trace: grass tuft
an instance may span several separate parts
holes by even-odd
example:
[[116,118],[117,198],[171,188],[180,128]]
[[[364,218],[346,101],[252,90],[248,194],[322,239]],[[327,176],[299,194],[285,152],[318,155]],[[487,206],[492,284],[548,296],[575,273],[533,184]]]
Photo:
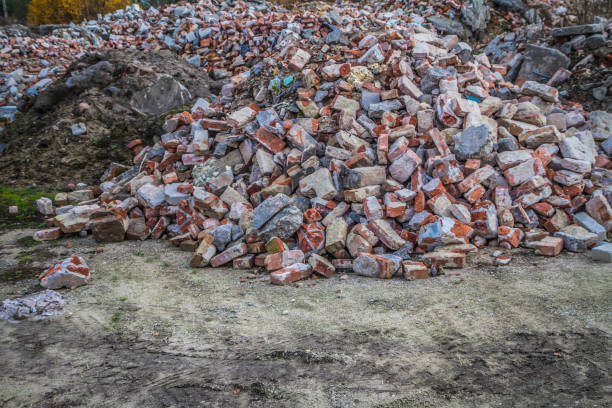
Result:
[[[47,191],[31,189],[18,189],[7,187],[0,187],[0,229],[8,229],[24,227],[41,227],[43,219],[37,212],[35,201],[44,196],[53,197],[53,194]],[[19,211],[17,215],[11,215],[8,210],[10,206],[17,206]]]

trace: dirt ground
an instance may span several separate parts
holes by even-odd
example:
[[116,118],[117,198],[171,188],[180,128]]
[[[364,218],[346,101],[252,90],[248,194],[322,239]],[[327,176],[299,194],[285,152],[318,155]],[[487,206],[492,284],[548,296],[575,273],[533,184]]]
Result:
[[[0,238],[0,299],[17,297],[40,290],[34,277],[37,270],[69,253],[83,255],[93,270],[91,285],[62,293],[70,301],[61,315],[16,323],[0,322],[0,407],[57,407],[80,406],[103,407],[443,407],[611,407],[612,348],[611,344],[612,264],[596,264],[583,255],[567,254],[551,259],[533,256],[526,250],[514,251],[510,266],[492,266],[490,254],[495,248],[483,249],[458,276],[445,276],[412,283],[398,278],[384,281],[353,276],[305,281],[298,286],[277,287],[269,284],[265,276],[229,269],[189,269],[189,255],[162,241],[128,242],[103,245],[103,253],[90,238],[69,238],[34,246],[29,230],[6,232]],[[27,272],[18,276],[19,267]]]

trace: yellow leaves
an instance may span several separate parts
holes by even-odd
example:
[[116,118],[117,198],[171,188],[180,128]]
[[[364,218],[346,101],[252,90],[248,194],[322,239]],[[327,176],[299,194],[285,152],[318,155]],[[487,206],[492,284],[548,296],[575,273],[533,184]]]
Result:
[[60,7],[70,16],[70,20],[74,22],[81,22],[84,18],[92,1],[88,0],[83,1],[81,0],[60,0]]
[[28,20],[33,24],[37,25],[58,23],[65,18],[64,11],[59,6],[59,0],[32,0],[29,5],[28,10]]
[[123,9],[124,8],[131,3],[130,0],[106,0],[105,2],[104,9],[104,13],[109,13],[119,9]]
[[105,14],[123,8],[131,3],[131,0],[32,0],[29,5],[28,10],[28,21],[32,24],[36,25],[47,24],[56,24],[72,22],[78,23],[86,19],[96,18],[98,13]]

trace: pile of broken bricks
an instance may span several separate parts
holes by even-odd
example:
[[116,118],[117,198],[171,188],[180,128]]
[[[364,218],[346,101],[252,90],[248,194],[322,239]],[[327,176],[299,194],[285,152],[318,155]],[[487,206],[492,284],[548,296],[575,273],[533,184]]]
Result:
[[12,122],[24,97],[37,95],[51,84],[57,78],[64,74],[71,63],[80,58],[87,52],[95,49],[92,36],[81,35],[84,30],[75,27],[71,29],[58,28],[51,35],[43,37],[31,36],[27,33],[20,33],[9,36],[7,32],[0,32],[0,130],[5,123]]
[[[486,246],[533,248],[538,255],[555,256],[563,249],[574,252],[592,251],[594,258],[608,261],[612,250],[605,237],[612,228],[612,115],[603,111],[585,112],[579,103],[561,104],[557,88],[521,77],[510,83],[504,76],[509,66],[491,63],[485,54],[476,55],[454,35],[441,35],[395,10],[371,12],[348,6],[340,10],[312,12],[275,21],[267,30],[276,45],[257,64],[261,74],[245,69],[230,77],[219,98],[197,101],[191,110],[167,117],[163,127],[165,132],[152,147],[137,139],[127,146],[135,152],[132,165],[112,165],[99,185],[38,200],[39,211],[47,217],[51,228],[34,233],[37,240],[55,239],[65,234],[90,232],[97,242],[166,238],[175,245],[192,252],[191,267],[232,265],[239,269],[264,268],[273,284],[287,284],[316,274],[328,277],[341,270],[384,279],[399,275],[416,280],[466,266],[466,254]],[[306,35],[306,28],[331,26],[335,28]],[[268,72],[275,77],[261,81]],[[381,26],[383,19],[394,23]]]

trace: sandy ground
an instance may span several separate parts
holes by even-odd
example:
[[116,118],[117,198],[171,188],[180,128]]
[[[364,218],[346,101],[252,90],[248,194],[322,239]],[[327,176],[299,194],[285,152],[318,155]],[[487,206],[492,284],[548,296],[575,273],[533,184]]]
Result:
[[[276,287],[267,283],[267,276],[229,269],[189,269],[189,255],[163,242],[128,242],[103,245],[103,252],[95,252],[99,246],[89,238],[71,238],[34,246],[28,238],[32,231],[23,230],[0,234],[0,299],[13,298],[41,290],[32,276],[48,263],[72,253],[84,256],[94,272],[90,286],[62,292],[70,302],[59,316],[16,323],[0,322],[0,407],[193,407],[554,407],[609,407],[612,403],[612,349],[611,344],[612,264],[596,264],[583,255],[567,254],[551,259],[533,256],[526,250],[514,251],[510,266],[492,266],[489,248],[472,257],[460,276],[444,276],[423,281],[379,280],[348,276],[305,281],[298,286]],[[27,274],[14,277],[20,267]]]

